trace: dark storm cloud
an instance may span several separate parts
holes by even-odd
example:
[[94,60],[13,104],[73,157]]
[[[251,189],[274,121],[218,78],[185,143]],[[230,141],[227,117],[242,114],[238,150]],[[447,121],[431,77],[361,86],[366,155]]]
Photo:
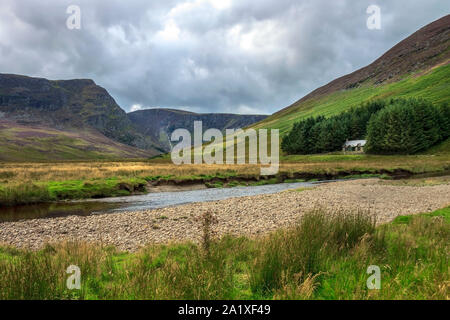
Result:
[[[293,102],[317,87],[371,62],[395,44],[419,28],[449,12],[449,1],[433,0],[426,1],[326,0],[236,0],[86,1],[59,0],[45,1],[2,0],[0,7],[0,72],[26,74],[54,79],[91,78],[107,89],[124,109],[143,107],[171,107],[205,112],[271,113]],[[371,3],[381,6],[382,30],[368,30],[366,26],[366,9]],[[66,29],[66,9],[71,3],[81,7],[81,30]]]

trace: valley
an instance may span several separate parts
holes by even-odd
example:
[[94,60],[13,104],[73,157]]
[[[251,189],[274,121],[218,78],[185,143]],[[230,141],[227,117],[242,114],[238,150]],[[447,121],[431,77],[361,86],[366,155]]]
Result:
[[[450,221],[450,15],[446,15],[408,36],[367,66],[332,81],[271,115],[222,113],[196,113],[167,106],[126,112],[107,90],[91,79],[54,80],[0,72],[0,299],[448,299],[448,262]],[[251,146],[261,148],[261,137],[244,141],[243,161],[238,164],[209,163],[199,153],[212,146],[224,146],[223,141],[193,137],[199,144],[182,152],[186,162],[178,165],[171,154],[178,142],[169,140],[176,128],[193,135],[195,121],[202,121],[203,130],[216,129],[215,137],[222,137],[227,129],[279,130],[281,150],[275,150],[278,131],[273,143],[255,156],[258,164],[249,164]],[[155,91],[176,81],[163,74],[153,75],[149,70],[143,79],[157,77],[159,83],[148,90],[153,101],[177,101],[180,106],[191,96],[184,90],[195,77],[205,77],[210,74],[186,57],[190,72],[181,73],[183,80],[170,100]],[[233,90],[233,83],[220,82],[230,99],[220,102],[226,112],[234,102],[238,111],[259,110],[244,105],[249,96]],[[83,270],[83,283],[79,291],[66,288],[65,268],[74,264]],[[383,289],[374,291],[366,286],[367,266],[381,266],[383,273]],[[343,144],[348,140],[368,141],[367,147],[342,151]],[[272,159],[278,170],[267,175],[261,174],[268,166],[262,159]],[[125,82],[115,87],[115,93],[131,90]],[[210,90],[213,80],[202,82],[202,90]],[[237,73],[232,76],[238,84],[242,74]],[[231,160],[241,160],[233,150]],[[275,78],[281,78],[277,70],[270,74]],[[133,90],[140,100],[145,94]],[[268,89],[268,82],[257,87]]]

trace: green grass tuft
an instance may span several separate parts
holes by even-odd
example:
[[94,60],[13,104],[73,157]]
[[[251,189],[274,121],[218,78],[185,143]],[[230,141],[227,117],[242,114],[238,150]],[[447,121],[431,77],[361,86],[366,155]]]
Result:
[[[91,244],[68,242],[50,245],[39,251],[31,251],[0,246],[0,299],[320,299],[448,299],[447,285],[450,278],[448,267],[448,254],[450,241],[450,206],[432,213],[399,217],[394,222],[375,227],[374,218],[365,212],[327,212],[319,210],[306,214],[297,225],[287,230],[281,230],[262,238],[254,239],[226,236],[221,239],[203,238],[209,243],[200,245],[192,244],[150,245],[135,253],[120,252],[114,248]],[[65,269],[72,264],[79,266],[82,273],[82,290],[67,290]],[[368,276],[366,272],[369,265],[378,265],[381,270],[381,290],[369,290],[366,285]]]

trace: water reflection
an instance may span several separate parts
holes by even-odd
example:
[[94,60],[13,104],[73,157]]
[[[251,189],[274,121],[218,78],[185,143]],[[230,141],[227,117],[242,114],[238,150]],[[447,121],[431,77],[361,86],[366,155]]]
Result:
[[89,215],[96,212],[102,212],[111,210],[120,207],[120,203],[90,202],[62,202],[58,203],[45,203],[29,205],[12,206],[0,207],[0,222],[15,221],[24,219],[47,218],[52,218],[73,215],[83,215],[81,216]]

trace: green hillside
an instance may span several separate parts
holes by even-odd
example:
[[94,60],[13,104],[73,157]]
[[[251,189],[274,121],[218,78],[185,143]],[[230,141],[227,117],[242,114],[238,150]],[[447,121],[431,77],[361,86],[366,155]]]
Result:
[[294,123],[302,119],[312,116],[323,115],[327,117],[338,114],[351,108],[373,99],[420,97],[424,98],[435,103],[450,102],[450,64],[446,64],[432,69],[426,72],[417,72],[407,76],[397,82],[379,85],[367,84],[362,85],[360,88],[338,91],[322,97],[312,98],[298,105],[282,111],[271,116],[251,127],[254,128],[279,128],[281,135],[286,134],[291,128]]

